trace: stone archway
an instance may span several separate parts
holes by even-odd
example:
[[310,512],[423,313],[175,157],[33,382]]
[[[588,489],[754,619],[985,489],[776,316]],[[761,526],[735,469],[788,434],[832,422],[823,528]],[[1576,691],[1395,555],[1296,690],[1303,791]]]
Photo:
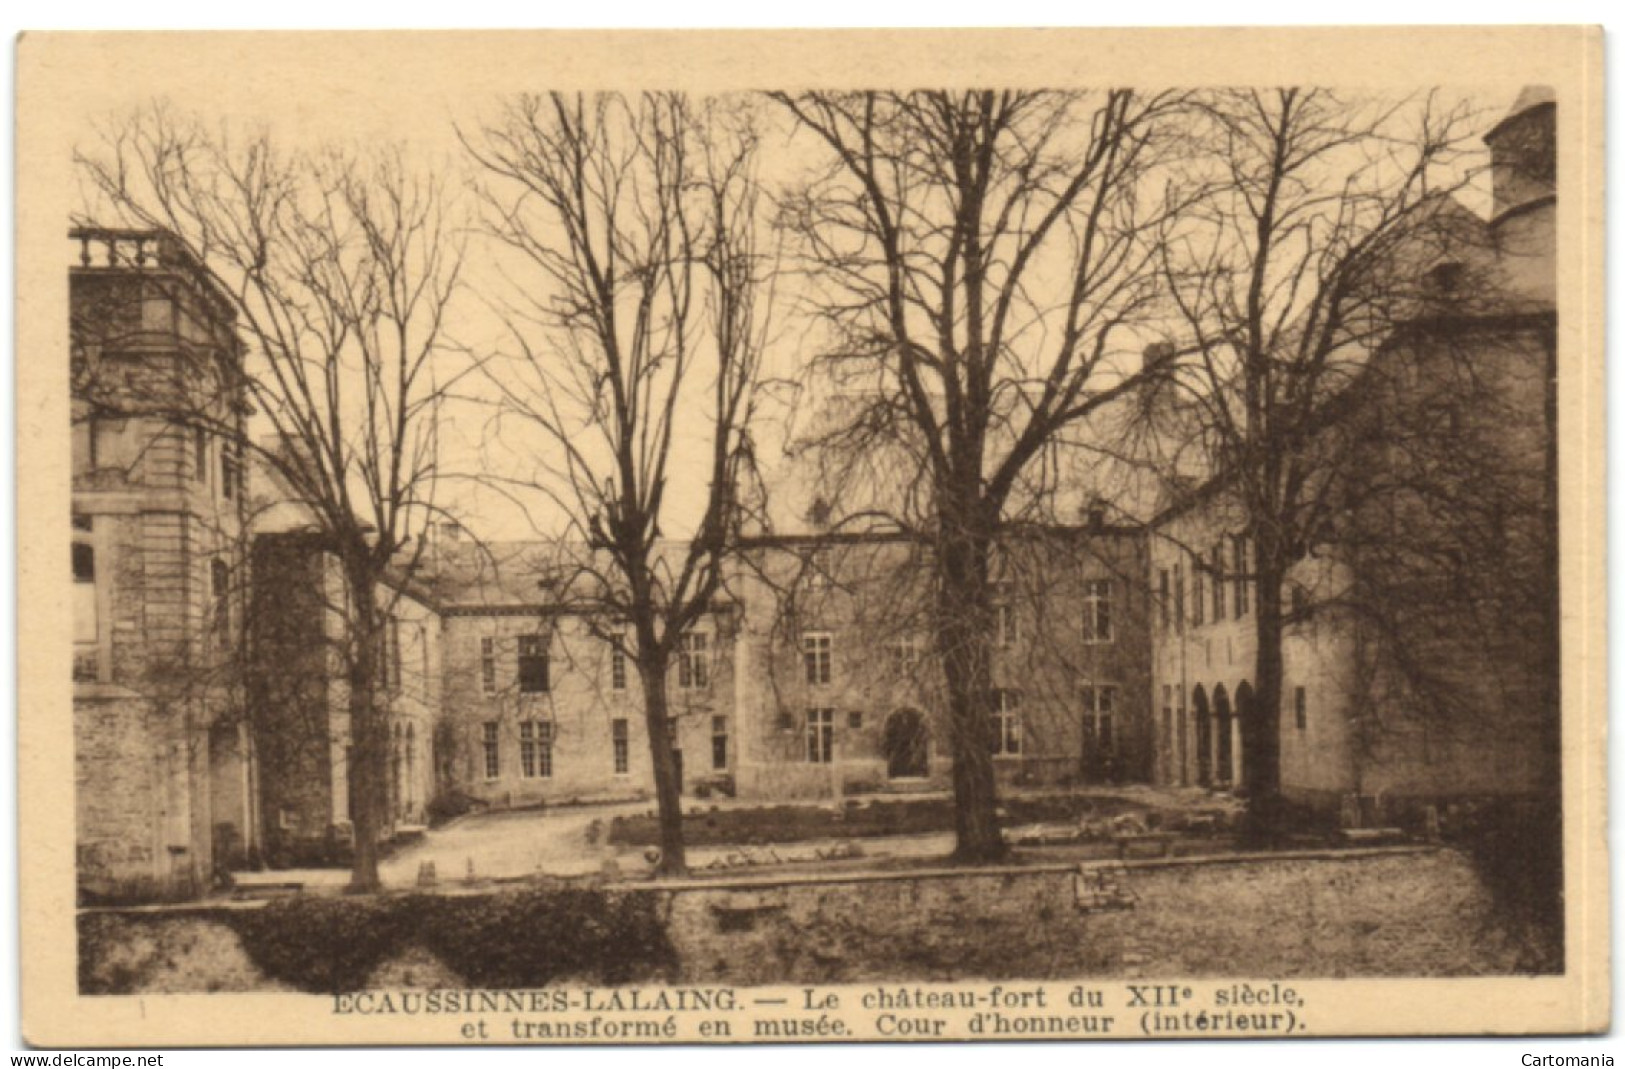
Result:
[[1214,713],[1213,718],[1216,737],[1215,780],[1217,784],[1231,784],[1234,762],[1232,727],[1233,714],[1229,697],[1224,686],[1220,684],[1215,688],[1213,698]]
[[1250,762],[1256,759],[1256,755],[1249,754],[1248,747],[1255,744],[1255,734],[1256,700],[1254,691],[1249,682],[1243,681],[1237,688],[1235,699],[1237,750],[1238,757],[1236,779],[1238,786],[1245,784]]
[[885,721],[882,737],[882,752],[887,762],[887,776],[891,779],[925,778],[928,773],[928,734],[923,715],[917,710],[906,708],[892,712]]
[[1197,783],[1203,786],[1211,786],[1213,782],[1212,753],[1212,725],[1210,719],[1210,712],[1206,692],[1199,683],[1193,689],[1191,697],[1191,714],[1196,730]]

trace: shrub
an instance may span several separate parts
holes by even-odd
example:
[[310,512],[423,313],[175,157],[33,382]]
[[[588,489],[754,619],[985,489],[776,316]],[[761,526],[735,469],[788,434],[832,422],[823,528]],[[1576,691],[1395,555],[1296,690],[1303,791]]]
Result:
[[486,809],[486,803],[465,792],[452,788],[438,792],[426,807],[430,826],[437,827],[472,811]]
[[227,912],[222,919],[235,929],[249,957],[266,976],[309,992],[338,992],[359,989],[384,961],[414,945],[425,948],[472,986],[497,988],[534,987],[565,978],[612,984],[674,975],[676,957],[650,893],[572,889],[522,890],[491,895],[411,895],[332,898],[309,897],[275,900],[260,910]]

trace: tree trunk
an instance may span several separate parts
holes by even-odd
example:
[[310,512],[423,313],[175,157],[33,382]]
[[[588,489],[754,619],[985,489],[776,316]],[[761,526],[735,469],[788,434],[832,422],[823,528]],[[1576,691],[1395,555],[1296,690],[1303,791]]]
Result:
[[976,864],[999,860],[1008,852],[997,821],[997,795],[992,756],[991,603],[988,587],[989,534],[949,528],[938,547],[939,564],[937,638],[947,689],[955,803],[955,862]]
[[379,701],[378,688],[382,629],[376,605],[376,582],[362,569],[350,569],[348,581],[350,609],[347,677],[350,747],[349,773],[353,840],[352,872],[349,893],[367,893],[379,890],[379,843],[383,825],[383,801],[387,785],[388,734],[387,713]]
[[1280,745],[1284,682],[1282,641],[1284,632],[1283,609],[1284,568],[1279,565],[1277,548],[1265,534],[1257,542],[1255,694],[1249,722],[1243,723],[1244,747],[1244,785],[1248,803],[1242,833],[1244,843],[1264,847],[1278,840],[1283,819],[1280,776]]
[[664,875],[681,875],[687,872],[685,848],[681,820],[680,786],[674,751],[675,728],[671,721],[667,693],[668,661],[658,650],[651,629],[640,628],[638,661],[644,696],[645,718],[655,782],[661,855],[656,871]]

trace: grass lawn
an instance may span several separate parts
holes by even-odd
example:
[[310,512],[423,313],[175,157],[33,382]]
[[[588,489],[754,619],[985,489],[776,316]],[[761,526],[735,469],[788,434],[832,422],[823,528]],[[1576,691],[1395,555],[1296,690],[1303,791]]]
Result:
[[[727,809],[683,815],[685,844],[699,846],[789,843],[828,838],[867,838],[951,831],[953,827],[953,802],[948,798],[933,798],[851,803],[839,808],[807,804]],[[1148,807],[1119,797],[1083,794],[1008,799],[999,806],[1004,826],[1108,818],[1127,812],[1145,813]],[[659,843],[657,818],[652,812],[637,816],[615,818],[609,826],[608,841],[616,845],[645,846]]]

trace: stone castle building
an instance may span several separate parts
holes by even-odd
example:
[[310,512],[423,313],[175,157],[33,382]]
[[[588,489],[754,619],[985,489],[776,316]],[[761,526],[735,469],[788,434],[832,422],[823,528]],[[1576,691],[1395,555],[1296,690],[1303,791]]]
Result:
[[[243,468],[232,443],[243,415],[243,397],[231,387],[241,351],[228,301],[178,245],[150,232],[79,228],[71,233],[75,257],[69,272],[72,403],[72,493],[73,697],[78,869],[85,894],[185,895],[204,887],[215,865],[241,861],[252,844],[259,818],[251,739],[240,713],[241,588],[244,539]],[[172,414],[185,411],[203,418],[182,424]]]
[[[1322,451],[1340,483],[1325,489],[1333,522],[1288,577],[1279,758],[1282,789],[1289,799],[1327,810],[1358,800],[1363,818],[1451,798],[1534,795],[1556,784],[1558,710],[1556,524],[1555,102],[1546,90],[1528,89],[1487,137],[1495,197],[1488,221],[1459,210],[1452,243],[1415,264],[1417,305],[1371,357],[1309,449]],[[1149,577],[1157,603],[1151,681],[1159,783],[1228,786],[1243,783],[1244,729],[1251,722],[1256,638],[1249,524],[1236,497],[1220,478],[1152,522]]]
[[[176,244],[153,232],[78,229],[72,268],[74,711],[80,888],[86,896],[182,896],[200,891],[216,869],[259,860],[337,859],[347,851],[352,806],[346,716],[337,663],[344,591],[331,558],[267,469],[247,470],[237,450],[247,409],[232,382],[241,354],[228,301]],[[1477,505],[1440,516],[1415,495],[1364,492],[1345,529],[1292,574],[1280,759],[1287,794],[1321,806],[1354,796],[1416,797],[1537,790],[1555,753],[1554,300],[1553,101],[1534,91],[1491,134],[1496,210],[1459,270],[1448,258],[1427,266],[1445,299],[1456,276],[1493,272],[1507,299],[1468,311],[1443,298],[1379,352],[1360,401],[1323,447],[1359,451],[1358,472],[1497,471],[1495,484],[1458,483]],[[1149,781],[1226,788],[1244,782],[1244,733],[1253,705],[1254,611],[1247,528],[1221,481],[1142,528],[1105,522],[1008,532],[996,553],[992,753],[1005,787]],[[924,545],[897,532],[813,533],[748,538],[713,609],[686,639],[669,682],[683,793],[774,800],[949,787],[946,709],[928,621],[930,562]],[[511,806],[651,796],[653,780],[636,669],[604,638],[608,626],[547,586],[549,546],[479,543],[443,526],[415,576],[388,585],[384,684],[391,706],[388,835],[427,824],[437,804]],[[1397,567],[1394,546],[1440,550],[1449,568]],[[1471,455],[1395,454],[1395,441],[1445,441]],[[1401,608],[1378,626],[1361,609],[1378,603]],[[1418,714],[1442,693],[1450,712]]]

